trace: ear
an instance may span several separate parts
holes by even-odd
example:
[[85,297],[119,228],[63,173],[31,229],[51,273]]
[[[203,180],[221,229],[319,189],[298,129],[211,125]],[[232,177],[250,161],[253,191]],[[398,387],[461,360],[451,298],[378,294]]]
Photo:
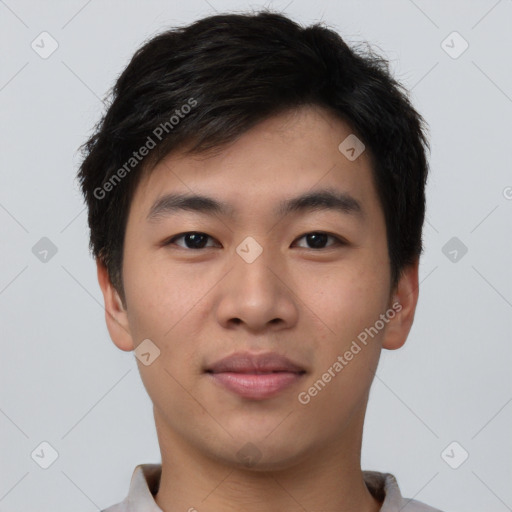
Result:
[[107,269],[103,263],[97,258],[96,260],[98,281],[103,294],[105,306],[105,318],[108,331],[112,340],[117,347],[124,351],[132,351],[135,347],[130,332],[127,313],[123,306],[121,299],[117,291],[112,284]]
[[389,350],[394,350],[402,347],[407,338],[413,323],[419,292],[418,274],[419,258],[417,258],[415,262],[404,269],[402,274],[391,298],[389,306],[390,310],[395,311],[395,316],[391,318],[386,327],[382,344],[382,347]]

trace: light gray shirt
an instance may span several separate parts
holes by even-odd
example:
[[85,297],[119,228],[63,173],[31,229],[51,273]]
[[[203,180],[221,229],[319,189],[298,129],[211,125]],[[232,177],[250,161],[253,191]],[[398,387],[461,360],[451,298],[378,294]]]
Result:
[[[163,512],[155,502],[154,497],[158,490],[161,473],[161,464],[140,464],[135,467],[131,480],[128,494],[122,502],[111,506],[100,512]],[[363,477],[368,488],[372,495],[383,503],[379,512],[443,512],[418,501],[406,499],[402,497],[396,478],[392,474],[373,471],[363,471]]]

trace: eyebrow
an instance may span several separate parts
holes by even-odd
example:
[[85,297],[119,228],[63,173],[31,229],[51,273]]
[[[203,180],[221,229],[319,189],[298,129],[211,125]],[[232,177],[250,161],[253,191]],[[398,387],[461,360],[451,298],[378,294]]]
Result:
[[[335,190],[331,188],[327,188],[305,193],[301,195],[281,201],[273,211],[276,216],[283,217],[291,213],[311,211],[332,210],[363,220],[365,216],[363,208],[360,202],[348,193]],[[190,211],[203,214],[220,215],[227,217],[233,217],[235,210],[231,205],[219,201],[211,197],[197,194],[179,193],[171,193],[163,196],[155,201],[148,213],[146,219],[150,222],[157,222],[162,219],[180,211]]]

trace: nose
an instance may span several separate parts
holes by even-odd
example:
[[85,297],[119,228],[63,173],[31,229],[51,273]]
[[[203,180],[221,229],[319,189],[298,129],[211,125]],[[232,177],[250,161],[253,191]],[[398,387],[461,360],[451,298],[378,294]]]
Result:
[[253,332],[259,332],[270,329],[275,330],[292,327],[298,321],[298,304],[294,289],[293,279],[286,270],[285,265],[274,255],[264,250],[254,261],[246,260],[235,251],[232,257],[232,268],[220,283],[216,314],[218,322],[225,328],[232,328],[239,325],[245,326],[246,330]]

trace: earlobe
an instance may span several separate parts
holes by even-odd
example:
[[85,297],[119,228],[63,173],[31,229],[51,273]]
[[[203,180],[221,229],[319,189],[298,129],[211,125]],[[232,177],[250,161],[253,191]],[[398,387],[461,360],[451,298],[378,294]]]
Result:
[[387,325],[382,342],[382,347],[389,350],[394,350],[403,346],[411,329],[413,323],[419,292],[418,276],[419,258],[415,262],[404,269],[392,298],[390,306],[396,313]]
[[124,308],[118,292],[113,286],[107,269],[100,259],[96,259],[98,281],[104,298],[106,323],[111,339],[118,348],[124,351],[131,351],[135,348],[129,327],[127,312]]

